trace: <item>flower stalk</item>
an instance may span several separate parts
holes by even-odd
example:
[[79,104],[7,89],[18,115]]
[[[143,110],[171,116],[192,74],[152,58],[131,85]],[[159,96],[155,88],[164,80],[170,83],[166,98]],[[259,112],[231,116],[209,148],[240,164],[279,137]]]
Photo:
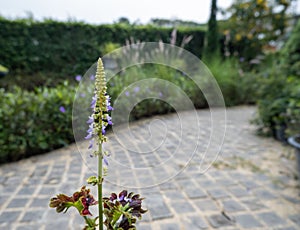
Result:
[[[95,84],[95,94],[94,98],[96,101],[91,104],[95,104],[93,116],[94,116],[94,126],[96,134],[98,141],[98,153],[95,154],[98,156],[98,182],[97,186],[98,190],[98,201],[102,201],[103,196],[102,193],[103,171],[103,163],[104,156],[102,146],[103,142],[107,141],[106,137],[104,136],[106,127],[108,123],[108,110],[106,90],[107,90],[104,69],[103,64],[100,58],[98,60],[96,73]],[[102,202],[98,202],[99,222],[99,230],[103,230],[103,207]]]
[[[91,107],[93,111],[87,122],[89,125],[85,139],[90,139],[89,149],[95,149],[91,155],[98,157],[98,169],[97,176],[92,176],[87,179],[87,183],[94,186],[97,185],[98,195],[98,201],[94,200],[93,196],[90,194],[90,190],[83,186],[80,191],[74,193],[73,196],[69,197],[63,194],[60,194],[53,198],[51,198],[49,206],[56,209],[57,212],[65,212],[72,206],[76,208],[84,219],[86,224],[83,230],[103,230],[104,225],[110,230],[118,229],[123,230],[136,229],[134,225],[137,218],[140,219],[142,214],[143,214],[147,211],[141,208],[143,198],[140,198],[138,194],[129,193],[125,190],[120,193],[118,198],[114,192],[110,198],[103,197],[102,184],[103,186],[103,178],[106,174],[107,170],[106,166],[108,165],[107,157],[109,156],[107,152],[103,150],[103,143],[107,141],[106,132],[106,127],[113,124],[109,115],[109,111],[113,110],[110,103],[110,98],[107,94],[107,88],[103,64],[101,59],[99,58],[97,63],[97,67],[95,79],[95,89],[90,108]],[[98,216],[95,218],[90,218],[86,216],[92,216],[88,207],[93,205],[98,205]],[[103,215],[105,215],[106,219],[104,223],[103,219]],[[96,144],[96,148],[92,147]]]
[[[103,194],[102,193],[102,160],[102,156],[101,158],[99,154],[98,159],[98,201],[102,201]],[[99,221],[99,230],[103,230],[103,207],[102,202],[100,202],[98,203]],[[99,145],[99,152],[102,153],[102,145]]]

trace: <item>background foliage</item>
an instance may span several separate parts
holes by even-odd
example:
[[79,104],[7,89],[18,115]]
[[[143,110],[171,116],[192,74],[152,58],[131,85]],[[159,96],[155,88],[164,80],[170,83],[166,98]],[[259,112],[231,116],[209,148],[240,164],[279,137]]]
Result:
[[293,0],[235,0],[231,6],[225,11],[228,16],[228,19],[220,24],[221,29],[228,39],[228,48],[231,55],[233,55],[244,58],[246,61],[250,61],[255,58],[265,50],[269,50],[274,51],[274,46],[279,39],[282,39],[289,25],[290,16],[287,12]]
[[289,135],[299,133],[300,129],[300,78],[299,69],[300,57],[299,53],[300,49],[300,42],[298,42],[300,31],[300,20],[295,27],[289,39],[282,50],[277,55],[273,57],[273,63],[268,68],[260,72],[260,87],[258,87],[258,93],[259,97],[258,104],[258,117],[256,121],[260,126],[262,132],[270,132],[278,139],[285,141]]
[[[152,42],[162,40],[163,42],[170,43],[170,35],[173,28],[166,28],[150,26],[132,26],[124,24],[106,25],[90,25],[77,22],[59,22],[50,20],[42,22],[36,22],[28,19],[11,21],[0,17],[0,56],[1,64],[9,68],[12,74],[33,75],[46,73],[54,77],[58,75],[62,77],[73,76],[77,74],[83,74],[98,57],[104,55],[105,50],[100,49],[107,43],[116,43],[121,45],[125,45],[125,41],[131,38],[145,42],[150,41]],[[185,36],[193,35],[193,39],[184,48],[193,53],[197,56],[201,56],[204,43],[204,37],[205,33],[203,29],[195,28],[179,28],[177,32],[178,43]]]
[[[29,19],[11,21],[0,17],[0,56],[1,64],[9,68],[9,75],[0,78],[0,163],[19,159],[51,150],[68,144],[74,141],[71,122],[72,116],[71,109],[77,85],[74,76],[78,74],[83,74],[97,58],[125,44],[126,40],[137,41],[162,41],[180,46],[182,42],[193,36],[193,39],[185,43],[185,48],[201,58],[204,48],[204,42],[205,30],[196,26],[189,28],[179,27],[176,34],[171,28],[161,28],[153,26],[134,26],[123,21],[119,24],[95,26],[76,22],[59,22],[53,21],[35,22]],[[279,52],[265,53],[262,48],[264,43],[260,40],[256,45],[256,38],[246,35],[241,35],[241,40],[228,40],[228,38],[240,38],[234,31],[236,25],[229,19],[230,30],[221,40],[221,47],[225,55],[215,55],[203,60],[215,77],[221,89],[227,106],[250,103],[258,103],[258,116],[256,121],[261,131],[276,134],[278,127],[283,127],[283,139],[289,134],[300,132],[300,91],[299,70],[300,52],[299,23],[283,49]],[[181,88],[191,98],[196,108],[203,108],[208,107],[206,101],[199,89],[181,73],[163,66],[153,66],[149,65],[144,68],[132,68],[124,71],[110,82],[109,92],[113,102],[123,90],[127,86],[139,79],[147,78],[155,73],[163,79],[170,81]],[[171,112],[175,109],[161,100],[150,99],[140,102],[131,112],[131,120],[151,115]],[[257,53],[265,54],[255,68],[245,68]],[[166,89],[162,93],[165,99],[176,100]],[[137,96],[144,93],[141,89],[134,89],[130,94]],[[238,55],[226,55],[227,51],[233,54],[237,51]],[[245,19],[234,23],[245,23]],[[261,4],[265,1],[257,1],[256,5]],[[245,8],[243,13],[251,13]],[[243,52],[249,56],[242,57]]]
[[64,146],[73,141],[72,124],[72,106],[76,88],[66,82],[54,88],[37,88],[35,91],[29,92],[16,86],[12,90],[8,91],[0,88],[0,103],[1,107],[0,114],[0,163],[3,162],[16,160]]

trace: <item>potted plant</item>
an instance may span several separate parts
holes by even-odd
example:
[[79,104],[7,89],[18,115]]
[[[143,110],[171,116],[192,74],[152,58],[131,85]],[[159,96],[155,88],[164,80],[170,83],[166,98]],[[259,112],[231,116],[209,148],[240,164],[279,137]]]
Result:
[[298,84],[296,88],[295,86],[292,92],[291,97],[287,106],[288,125],[287,133],[291,135],[288,139],[288,143],[295,148],[296,157],[298,170],[298,177],[300,180],[300,92],[300,85]]
[[292,136],[288,138],[288,143],[295,148],[296,157],[298,172],[298,180],[300,177],[300,134],[294,136]]

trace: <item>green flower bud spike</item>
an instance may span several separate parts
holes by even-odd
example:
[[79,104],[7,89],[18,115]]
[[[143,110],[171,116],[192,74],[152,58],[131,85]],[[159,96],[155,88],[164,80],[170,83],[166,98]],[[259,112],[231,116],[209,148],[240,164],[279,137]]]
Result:
[[102,193],[102,187],[103,175],[102,176],[103,168],[102,164],[103,160],[103,156],[102,143],[107,141],[106,137],[103,132],[105,125],[104,117],[107,113],[107,102],[106,93],[107,89],[104,69],[103,64],[101,58],[98,59],[96,74],[95,79],[95,90],[96,102],[94,110],[94,123],[96,135],[98,139],[98,186],[98,198],[99,204],[98,202],[99,222],[99,230],[103,228],[103,205],[101,201],[103,196]]

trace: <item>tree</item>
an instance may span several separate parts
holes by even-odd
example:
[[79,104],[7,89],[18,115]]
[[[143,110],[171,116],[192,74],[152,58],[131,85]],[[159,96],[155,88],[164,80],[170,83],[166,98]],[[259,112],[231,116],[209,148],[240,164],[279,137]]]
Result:
[[124,17],[120,17],[117,22],[117,23],[122,24],[130,25],[130,20],[128,18]]
[[223,28],[225,34],[231,38],[231,42],[235,48],[233,51],[237,56],[242,57],[247,60],[251,60],[265,49],[272,49],[277,40],[284,34],[288,24],[288,18],[287,11],[293,0],[235,0],[233,4],[226,11],[229,16],[228,20],[224,24]]
[[216,16],[217,14],[217,0],[212,0],[211,3],[211,8],[210,17],[208,23],[208,30],[206,38],[206,55],[210,56],[213,54],[214,54],[218,53],[219,47],[219,43],[218,28]]

